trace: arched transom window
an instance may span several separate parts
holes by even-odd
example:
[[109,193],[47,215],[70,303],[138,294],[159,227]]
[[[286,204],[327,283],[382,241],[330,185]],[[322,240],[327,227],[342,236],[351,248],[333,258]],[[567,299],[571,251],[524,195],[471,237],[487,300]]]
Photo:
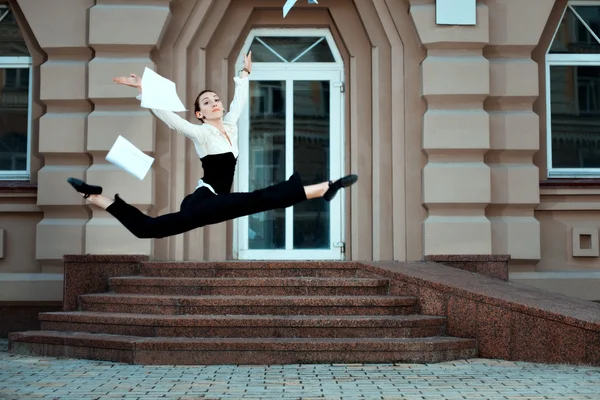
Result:
[[292,63],[296,64],[313,63],[342,64],[342,60],[329,29],[257,29],[252,31],[247,40],[244,47],[245,52],[252,51],[253,63]]
[[313,36],[301,37],[294,37],[256,36],[253,41],[250,48],[253,54],[253,60],[256,62],[282,62],[286,63],[305,62],[336,62],[324,36],[318,37]]

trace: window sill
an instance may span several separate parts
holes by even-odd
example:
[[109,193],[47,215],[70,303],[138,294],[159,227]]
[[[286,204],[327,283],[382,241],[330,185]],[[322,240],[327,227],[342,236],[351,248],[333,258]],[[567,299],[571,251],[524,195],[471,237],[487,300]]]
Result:
[[559,188],[600,188],[600,178],[550,178],[546,180],[539,182],[540,188],[544,189]]
[[38,188],[37,184],[34,184],[28,181],[18,181],[4,180],[0,180],[0,194],[5,193],[29,193],[36,194]]

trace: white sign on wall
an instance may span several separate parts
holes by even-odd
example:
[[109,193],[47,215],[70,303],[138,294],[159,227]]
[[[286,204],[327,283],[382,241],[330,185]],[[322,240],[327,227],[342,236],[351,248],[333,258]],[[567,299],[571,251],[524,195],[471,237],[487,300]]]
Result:
[[436,24],[443,25],[476,25],[476,0],[436,0]]

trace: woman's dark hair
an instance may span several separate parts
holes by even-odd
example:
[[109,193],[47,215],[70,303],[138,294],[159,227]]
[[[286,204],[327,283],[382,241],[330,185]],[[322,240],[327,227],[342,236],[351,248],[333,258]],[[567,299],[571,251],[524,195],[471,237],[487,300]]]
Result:
[[[197,97],[194,104],[195,108],[195,113],[200,112],[200,106],[199,101],[201,96],[206,93],[217,93],[212,90],[208,89],[204,89],[206,90],[201,91]],[[205,120],[202,118],[200,118],[201,121]]]

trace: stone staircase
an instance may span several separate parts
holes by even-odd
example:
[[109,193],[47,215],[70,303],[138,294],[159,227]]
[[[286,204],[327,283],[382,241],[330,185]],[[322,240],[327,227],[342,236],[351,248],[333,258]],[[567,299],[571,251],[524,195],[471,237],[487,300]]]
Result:
[[419,300],[413,296],[390,295],[390,280],[360,268],[360,264],[349,262],[141,262],[137,276],[108,277],[109,292],[78,295],[78,311],[40,313],[41,330],[13,333],[9,335],[9,349],[11,353],[105,360],[138,364],[263,364],[436,362],[474,357],[478,355],[475,340],[445,336],[446,317],[419,315]]

